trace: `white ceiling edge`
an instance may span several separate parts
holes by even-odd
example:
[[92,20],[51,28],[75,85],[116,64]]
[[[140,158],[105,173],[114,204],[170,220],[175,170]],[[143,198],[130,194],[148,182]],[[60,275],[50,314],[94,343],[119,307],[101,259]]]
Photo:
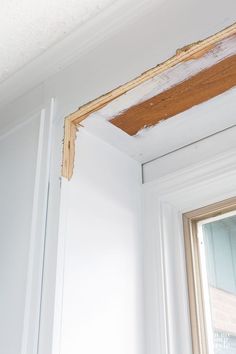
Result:
[[119,0],[42,0],[38,1],[26,0],[15,0],[5,1],[1,1],[0,24],[0,82],[5,80],[25,65],[70,34],[94,17],[100,12]]
[[143,164],[170,153],[205,138],[236,125],[236,87],[226,92],[190,109],[164,121],[152,127],[145,129],[137,135],[131,136],[127,134],[107,121],[103,116],[96,112],[89,116],[83,123],[84,128],[79,128],[88,130],[92,134],[118,149]]
[[14,73],[14,74],[0,83],[0,108],[44,81],[49,77],[69,66],[90,50],[94,48],[107,39],[119,31],[119,29],[130,23],[140,16],[149,11],[153,5],[158,3],[154,0],[127,0],[120,0],[113,3],[102,11],[89,20],[62,40],[58,42]]
[[[0,107],[13,101],[55,74],[77,61],[90,51],[104,43],[104,50],[113,52],[115,48],[127,59],[127,66],[133,66],[129,71],[133,73],[126,81],[139,75],[144,71],[158,64],[174,54],[176,49],[193,42],[210,36],[235,22],[235,0],[226,0],[222,2],[215,2],[215,0],[201,0],[197,2],[191,0],[118,0],[86,22],[72,33],[46,51],[6,80],[0,84]],[[116,68],[123,72],[127,72],[123,65],[119,66],[119,58],[113,58],[116,62]],[[88,68],[82,69],[87,72]],[[114,73],[115,77],[120,74]],[[183,16],[185,10],[187,15]],[[126,44],[123,45],[122,38]],[[112,60],[112,54],[109,59]]]

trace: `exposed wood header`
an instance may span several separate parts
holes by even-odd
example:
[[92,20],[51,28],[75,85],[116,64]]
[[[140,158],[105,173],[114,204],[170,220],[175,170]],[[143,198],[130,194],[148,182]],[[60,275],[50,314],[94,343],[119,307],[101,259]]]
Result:
[[[63,154],[62,175],[69,179],[72,177],[74,160],[74,148],[76,133],[76,127],[92,113],[99,110],[110,102],[122,95],[137,87],[143,83],[163,73],[181,63],[191,60],[197,60],[209,52],[218,44],[224,40],[236,34],[236,24],[233,25],[214,35],[204,40],[187,46],[177,51],[175,55],[166,61],[149,70],[133,80],[83,106],[69,116],[65,120],[65,132]],[[209,87],[215,84],[216,79],[211,80],[211,73],[209,73],[207,83]],[[229,77],[231,83],[227,85],[225,89],[232,87],[232,80],[229,73],[225,68],[227,76],[226,81]],[[235,67],[235,56],[230,63],[231,66]],[[137,131],[137,127],[129,132],[133,134]],[[214,97],[214,92],[218,91],[212,88],[211,93]],[[115,120],[123,116],[119,116],[112,122],[119,126]],[[194,81],[201,82],[203,84],[201,80],[198,78]],[[175,101],[178,102],[178,97],[175,95]],[[214,73],[220,69],[215,68]],[[217,94],[222,92],[220,89]],[[198,103],[202,102],[200,99]]]
[[[153,97],[144,102],[130,108],[118,116],[112,119],[110,122],[130,135],[134,135],[143,128],[149,127],[187,110],[195,105],[202,103],[228,90],[236,85],[236,55],[233,55],[206,69],[193,76],[188,79]],[[235,41],[235,49],[236,47],[236,39]]]

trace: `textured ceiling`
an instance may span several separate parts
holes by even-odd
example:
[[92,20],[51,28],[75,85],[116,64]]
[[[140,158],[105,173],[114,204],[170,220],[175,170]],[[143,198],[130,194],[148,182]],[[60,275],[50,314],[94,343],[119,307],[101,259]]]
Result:
[[0,82],[5,80],[19,69],[49,48],[51,46],[65,37],[71,32],[93,17],[112,3],[118,0],[42,0],[38,1],[32,0],[2,0],[0,11]]

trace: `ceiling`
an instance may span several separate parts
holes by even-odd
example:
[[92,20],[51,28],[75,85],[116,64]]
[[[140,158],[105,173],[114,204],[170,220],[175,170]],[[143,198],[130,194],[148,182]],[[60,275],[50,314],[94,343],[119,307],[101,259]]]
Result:
[[8,78],[25,65],[44,52],[53,45],[67,36],[73,31],[113,3],[118,0],[42,0],[38,1],[32,0],[1,0],[0,21],[0,83]]
[[[176,49],[188,44],[210,36],[235,22],[235,0],[216,1],[212,0],[39,0],[2,0],[0,11],[0,108],[45,81],[59,71],[65,70],[63,80],[67,83],[75,81],[73,69],[65,80],[70,64],[76,63],[76,79],[88,81],[79,96],[84,104],[83,99],[94,95],[94,86],[103,87],[96,72],[103,63],[103,59],[109,57],[105,62],[110,77],[106,79],[113,90],[116,86],[115,82],[123,84],[173,55]],[[133,137],[129,136],[110,124],[98,113],[95,119],[88,119],[85,124],[88,131],[128,154],[139,162],[144,163],[199,140],[235,125],[236,90],[234,89],[215,99],[192,108],[190,112],[185,112]],[[95,67],[91,76],[90,71],[93,63]],[[88,57],[91,62],[87,65]]]
[[[121,81],[122,84],[173,55],[176,49],[213,34],[227,26],[231,25],[235,20],[235,0],[225,0],[224,2],[211,0],[91,0],[2,0],[0,11],[0,107],[3,107],[36,86],[46,81],[50,77],[84,57],[93,50],[105,46],[104,57],[110,52],[117,52],[118,54],[115,68],[121,73],[122,69],[127,67],[127,73]],[[84,72],[89,70],[85,63]]]

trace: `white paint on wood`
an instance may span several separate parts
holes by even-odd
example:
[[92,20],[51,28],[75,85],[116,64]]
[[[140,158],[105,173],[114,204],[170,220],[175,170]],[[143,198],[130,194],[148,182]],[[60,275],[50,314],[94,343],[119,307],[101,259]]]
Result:
[[38,347],[38,354],[53,354],[54,342],[58,327],[60,327],[60,323],[58,321],[58,307],[59,309],[58,300],[62,290],[61,285],[58,281],[61,265],[61,244],[59,238],[59,222],[64,219],[60,217],[60,209],[65,206],[60,204],[61,196],[61,183],[60,179],[61,163],[61,154],[63,130],[63,121],[56,119],[57,101],[54,105],[54,99],[50,106],[50,102],[45,102],[47,107],[46,111],[47,115],[50,115],[51,129],[51,138],[50,136],[51,146],[50,153],[47,157],[47,160],[50,161],[50,170],[48,171],[49,177],[48,182],[47,219],[45,235],[44,265],[42,279],[43,283],[41,297],[40,327]]
[[61,354],[75,354],[79,352],[86,354],[97,353],[102,354],[119,353],[139,354],[144,353],[144,335],[142,294],[143,290],[142,277],[142,246],[140,218],[141,206],[141,165],[113,147],[83,131],[78,134],[76,142],[77,155],[74,174],[70,182],[63,179],[62,205],[67,206],[66,215],[66,229],[60,234],[65,240],[65,261],[63,291],[63,308],[61,326]]
[[206,54],[199,58],[180,63],[158,75],[124,94],[109,103],[98,111],[99,115],[105,118],[103,119],[110,120],[123,112],[131,107],[139,104],[165,91],[179,83],[184,81],[195,75],[201,71],[214,65],[226,58],[236,54],[236,36],[231,36],[233,37],[227,38],[208,51]]
[[[28,268],[28,261],[30,252],[31,234],[31,227],[33,200],[35,181],[35,171],[37,159],[38,137],[40,126],[40,121],[38,116],[36,116],[25,124],[19,127],[3,137],[0,142],[0,163],[1,167],[0,186],[0,191],[1,199],[0,206],[1,230],[0,242],[1,246],[0,265],[0,281],[2,290],[1,293],[0,310],[1,314],[0,323],[0,346],[6,354],[28,353],[21,348],[24,333],[25,309],[30,306],[29,302],[33,299],[27,297],[28,278],[27,280]],[[34,321],[39,321],[35,317]]]
[[[43,242],[38,244],[36,238],[39,234],[44,240],[44,231],[45,225],[42,225],[43,229],[40,228],[40,224],[38,223],[38,219],[40,200],[40,178],[42,178],[43,151],[45,123],[45,110],[42,110],[40,118],[38,137],[37,156],[35,171],[35,177],[33,195],[32,207],[31,226],[29,242],[29,251],[27,269],[27,284],[25,298],[25,304],[23,328],[23,332],[21,348],[21,354],[27,354],[29,349],[29,340],[31,344],[30,348],[33,353],[37,353],[37,346],[38,342],[40,301],[41,279],[37,288],[37,293],[33,292],[32,284],[34,280],[34,272],[35,266],[34,267],[36,246],[37,243],[37,252],[40,253],[39,245],[43,244]],[[32,302],[38,302],[38,308],[36,309],[37,315],[31,319],[32,306]],[[45,222],[46,215],[45,213],[43,220]],[[42,266],[42,257],[41,259],[41,268]],[[35,298],[32,297],[33,293]],[[41,252],[42,254],[42,247]]]
[[[225,105],[219,101],[219,106],[209,106],[209,111],[207,110],[202,117],[209,124],[202,132],[202,136],[199,136],[200,139],[204,138],[203,132],[207,130],[211,123],[212,128],[213,125],[221,121],[226,121],[226,117],[229,116],[231,122],[234,126],[218,133],[185,147],[181,146],[179,150],[171,152],[164,156],[155,158],[153,161],[148,162],[143,165],[143,172],[144,184],[166,175],[170,175],[179,169],[187,167],[199,162],[204,161],[229,150],[236,148],[236,142],[235,138],[236,134],[236,114],[235,116],[236,108],[233,99],[232,101],[233,106]],[[213,119],[208,121],[207,116],[208,118],[212,115]],[[197,119],[196,115],[195,119]]]
[[0,339],[0,345],[6,354],[18,353],[23,354],[36,354],[38,350],[38,342],[40,321],[42,276],[44,249],[48,187],[49,162],[52,121],[48,117],[47,110],[43,110],[39,113],[34,115],[9,131],[1,134],[0,139],[0,162],[1,166],[0,187],[1,202],[0,207],[0,217],[2,228],[0,239],[1,248],[0,265],[0,279],[3,289],[0,303],[1,313],[0,326],[1,330]]
[[189,211],[235,196],[236,184],[236,149],[217,156],[213,157],[189,167],[179,169],[174,173],[158,178],[154,181],[144,185],[144,202],[145,224],[144,231],[145,239],[144,243],[145,263],[145,305],[147,336],[147,354],[154,354],[158,353],[167,354],[192,354],[191,343],[187,283],[183,236],[183,227],[182,214]]
[[22,354],[38,354],[39,335],[42,324],[41,314],[42,306],[43,280],[45,249],[46,235],[49,189],[49,182],[51,158],[53,128],[54,106],[54,101],[52,98],[51,101],[46,109],[41,110],[40,125],[37,153],[37,163],[35,173],[35,183],[33,197],[32,216],[30,242],[30,247],[28,265],[26,303],[24,319],[24,330],[22,344]]
[[[236,89],[234,88],[200,105],[196,106],[185,112],[179,114],[150,128],[145,129],[136,136],[130,136],[106,121],[100,116],[99,112],[92,115],[86,120],[82,124],[88,131],[124,152],[141,163],[145,163],[151,160],[176,150],[184,146],[192,143],[236,124]],[[227,138],[225,142],[227,145]]]
[[232,149],[236,147],[236,142],[235,138],[236,134],[236,126],[213,136],[169,154],[163,157],[158,158],[148,163],[143,165],[143,172],[144,184],[152,181],[163,176],[171,174],[181,168],[184,168],[217,155]]

